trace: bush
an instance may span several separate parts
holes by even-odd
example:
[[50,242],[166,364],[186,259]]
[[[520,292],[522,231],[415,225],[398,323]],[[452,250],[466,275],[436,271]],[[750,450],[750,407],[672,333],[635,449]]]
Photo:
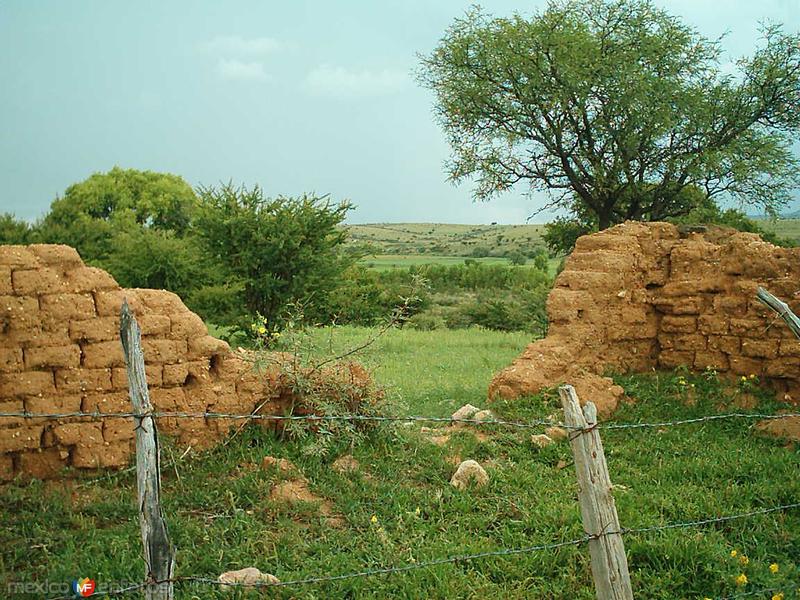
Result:
[[520,266],[525,265],[527,261],[527,257],[520,251],[516,250],[508,253],[508,258],[511,264],[516,266]]

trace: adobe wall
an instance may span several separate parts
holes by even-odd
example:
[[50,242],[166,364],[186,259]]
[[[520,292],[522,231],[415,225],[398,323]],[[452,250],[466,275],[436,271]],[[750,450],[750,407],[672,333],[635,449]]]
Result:
[[[158,411],[249,413],[262,404],[262,413],[278,414],[293,400],[291,386],[275,368],[259,374],[224,342],[209,336],[204,322],[187,308],[177,295],[162,290],[122,289],[106,271],[84,265],[74,248],[55,245],[0,246],[0,412],[60,413],[77,411],[107,413],[131,411],[124,360],[119,335],[119,317],[122,300],[126,298],[141,328],[147,378],[152,403]],[[44,420],[0,417],[0,481],[21,473],[43,478],[55,476],[64,465],[79,468],[118,467],[127,464],[133,451],[133,424],[131,419]],[[187,419],[161,418],[158,431],[175,436],[182,445],[204,448],[225,435],[234,423],[224,419]],[[368,377],[353,365],[346,375],[363,383]]]
[[777,248],[756,235],[719,228],[684,235],[672,224],[629,222],[579,239],[546,302],[550,325],[547,337],[528,346],[521,356],[494,377],[489,389],[490,397],[514,398],[562,383],[572,383],[581,398],[594,401],[605,414],[614,410],[623,390],[601,375],[607,371],[628,372],[685,365],[698,371],[708,367],[738,376],[754,374],[775,384],[784,400],[800,402],[800,343],[773,313],[755,299],[756,289],[760,284],[800,312],[800,249]]

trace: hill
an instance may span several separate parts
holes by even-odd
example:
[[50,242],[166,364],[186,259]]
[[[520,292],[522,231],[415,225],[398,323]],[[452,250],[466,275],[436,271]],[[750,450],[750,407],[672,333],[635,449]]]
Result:
[[428,254],[450,256],[504,256],[511,252],[518,250],[526,254],[530,254],[540,247],[545,247],[541,236],[544,230],[544,224],[506,225],[476,225],[429,223],[376,223],[347,225],[353,244],[369,244],[375,248],[375,254]]

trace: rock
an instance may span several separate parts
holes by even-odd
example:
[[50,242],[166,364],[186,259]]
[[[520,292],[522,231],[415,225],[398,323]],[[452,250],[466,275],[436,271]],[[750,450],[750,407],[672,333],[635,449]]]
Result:
[[[268,573],[263,573],[258,569],[254,567],[248,567],[238,570],[225,572],[218,577],[219,582],[225,584],[238,584],[245,587],[253,587],[257,585],[272,585],[280,583],[279,579],[273,575]],[[230,590],[232,585],[221,585],[220,590]]]
[[450,484],[458,489],[463,490],[468,488],[471,482],[477,487],[481,487],[485,485],[489,482],[489,476],[480,464],[473,460],[466,460],[461,463],[450,480]]
[[496,420],[495,415],[489,410],[481,410],[473,415],[472,418],[477,421],[492,421]]
[[476,413],[481,412],[481,409],[470,404],[465,404],[451,415],[451,418],[455,420],[472,419]]
[[568,439],[568,432],[564,428],[556,426],[552,426],[545,429],[546,436],[556,441],[562,441]]
[[288,460],[284,458],[278,458],[271,456],[265,456],[262,460],[262,469],[278,469],[282,474],[296,470],[294,465]]
[[539,448],[543,448],[552,444],[554,440],[547,435],[543,434],[539,434],[537,435],[532,435],[530,439],[533,445]]
[[358,471],[360,466],[357,460],[353,456],[348,454],[349,455],[344,455],[336,459],[331,466],[332,470],[340,474],[344,474]]

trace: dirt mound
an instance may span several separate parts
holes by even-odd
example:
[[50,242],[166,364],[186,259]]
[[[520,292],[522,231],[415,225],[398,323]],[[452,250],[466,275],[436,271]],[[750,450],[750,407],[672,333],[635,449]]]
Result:
[[582,401],[594,401],[602,415],[614,410],[624,391],[602,375],[605,371],[632,372],[683,366],[700,370],[710,368],[736,375],[754,374],[772,383],[785,401],[800,402],[800,342],[754,297],[759,284],[788,302],[794,311],[800,311],[800,249],[779,248],[761,240],[758,235],[720,228],[685,234],[669,223],[630,223],[580,238],[546,301],[551,326],[547,337],[530,345],[512,364],[494,377],[489,389],[489,398],[515,398],[566,382],[574,385]]
[[[152,403],[158,411],[237,413],[250,413],[258,407],[262,414],[282,414],[304,405],[280,366],[280,356],[262,372],[256,373],[248,355],[232,352],[227,343],[210,336],[201,318],[189,311],[177,295],[163,290],[122,289],[106,271],[84,265],[74,248],[55,245],[26,246],[0,246],[0,412],[62,413],[69,412],[131,412],[125,366],[119,336],[119,315],[123,297],[127,300],[141,327],[147,379]],[[133,425],[130,419],[43,420],[4,418],[0,420],[0,481],[21,473],[43,478],[55,476],[64,465],[82,468],[117,467],[127,464],[133,449]],[[242,421],[198,418],[189,419],[159,418],[159,431],[176,437],[180,444],[201,448],[215,443]],[[369,376],[360,366],[344,363],[314,374],[316,391],[335,393],[348,389],[348,401],[357,405],[369,392]]]

